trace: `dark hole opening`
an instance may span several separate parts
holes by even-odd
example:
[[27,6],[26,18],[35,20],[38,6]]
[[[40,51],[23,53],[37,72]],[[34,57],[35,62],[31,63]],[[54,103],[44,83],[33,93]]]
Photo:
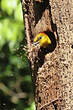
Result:
[[49,2],[49,0],[43,0],[43,2],[37,2],[39,1],[34,2],[34,6],[35,14],[35,18],[36,24],[39,20],[40,19],[41,19],[43,13],[48,6],[49,6],[50,9]]
[[45,33],[48,35],[51,40],[52,43],[49,45],[47,45],[49,46],[45,48],[41,48],[38,53],[39,61],[38,61],[40,65],[39,64],[40,68],[43,64],[44,62],[45,55],[54,51],[56,47],[57,43],[56,45],[56,41],[55,36],[53,32],[46,31]]

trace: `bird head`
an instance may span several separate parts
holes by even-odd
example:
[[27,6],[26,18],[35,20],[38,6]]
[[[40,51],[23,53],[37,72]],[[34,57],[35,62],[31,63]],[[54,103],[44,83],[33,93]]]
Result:
[[41,47],[46,48],[50,43],[51,45],[51,41],[49,37],[46,33],[42,32],[43,33],[39,33],[38,36],[37,34],[33,41],[33,43],[35,46],[39,45]]

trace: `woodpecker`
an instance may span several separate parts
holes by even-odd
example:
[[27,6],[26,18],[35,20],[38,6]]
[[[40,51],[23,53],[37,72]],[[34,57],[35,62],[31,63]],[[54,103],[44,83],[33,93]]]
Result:
[[46,48],[52,43],[50,38],[46,33],[42,32],[37,35],[36,36],[33,41],[33,45],[36,46],[40,46],[40,48]]

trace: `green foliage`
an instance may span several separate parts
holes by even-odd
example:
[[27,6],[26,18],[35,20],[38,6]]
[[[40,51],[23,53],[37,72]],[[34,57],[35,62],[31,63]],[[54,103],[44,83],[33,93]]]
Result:
[[28,60],[26,56],[26,51],[25,53],[24,47],[26,44],[24,28],[23,17],[21,5],[20,0],[0,0],[0,109],[3,110],[35,110],[35,108],[33,98],[32,82],[31,81],[30,68]]
[[15,9],[17,5],[17,0],[1,0],[1,7],[3,11],[7,12],[8,15],[11,15]]

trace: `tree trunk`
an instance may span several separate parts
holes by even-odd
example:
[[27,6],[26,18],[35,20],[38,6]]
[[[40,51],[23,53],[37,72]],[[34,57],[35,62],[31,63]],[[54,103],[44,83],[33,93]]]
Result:
[[[71,0],[29,0],[22,0],[23,11],[24,16],[24,20],[25,24],[27,41],[28,53],[28,57],[31,63],[32,72],[32,76],[35,92],[34,90],[35,95],[35,99],[36,109],[39,110],[73,110],[73,68],[73,32],[72,28],[73,24],[73,1]],[[32,48],[32,44],[34,36],[40,32],[50,32],[54,35],[53,44],[53,49],[51,46],[50,52],[49,50],[47,54],[44,54],[43,50],[37,51],[39,50],[35,48],[35,49]]]

